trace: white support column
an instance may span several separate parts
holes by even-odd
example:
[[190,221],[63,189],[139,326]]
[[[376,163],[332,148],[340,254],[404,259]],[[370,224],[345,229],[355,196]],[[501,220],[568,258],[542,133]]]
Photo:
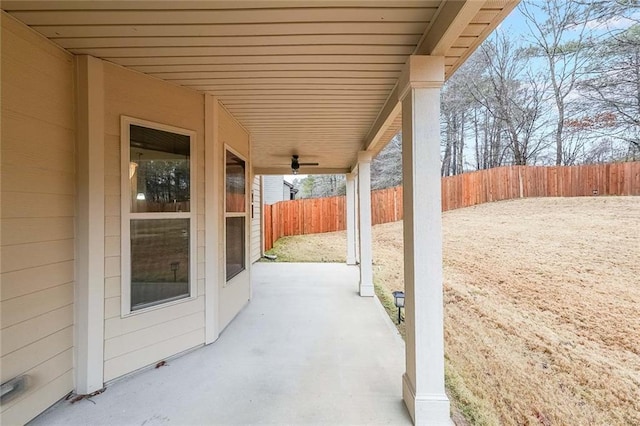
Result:
[[104,338],[105,239],[104,144],[104,79],[103,64],[101,60],[88,56],[76,56],[77,131],[76,138],[77,172],[76,255],[75,328],[75,389],[78,394],[88,394],[103,388]]
[[218,111],[219,105],[217,99],[205,93],[205,199],[205,344],[209,344],[217,340],[219,336],[219,275],[220,266],[219,251],[219,219],[219,170],[222,166],[221,155],[218,138]]
[[360,296],[374,296],[374,292],[372,262],[372,235],[371,202],[370,167],[371,157],[371,153],[364,151],[358,153],[358,195],[359,229],[360,277],[359,290]]
[[411,56],[399,80],[399,99],[402,103],[404,214],[404,269],[406,318],[406,372],[403,377],[403,398],[416,425],[451,425],[449,410],[449,401],[445,393],[444,376],[444,344],[441,203],[440,152],[440,89],[444,79],[444,57]]
[[346,175],[346,217],[347,239],[347,254],[346,263],[349,265],[356,265],[356,243],[355,238],[356,226],[356,222],[355,203],[356,205],[355,176],[351,172]]
[[264,206],[265,206],[264,199],[264,176],[261,175],[259,178],[260,183],[259,184],[259,188],[260,196],[259,194],[260,206],[260,216],[261,249],[261,253],[260,251],[261,258],[265,255],[265,222],[264,217],[265,219]]
[[355,191],[354,195],[355,199],[355,233],[354,237],[355,241],[355,260],[356,264],[360,264],[360,225],[359,204],[358,199],[359,201],[359,180],[356,167],[355,178]]

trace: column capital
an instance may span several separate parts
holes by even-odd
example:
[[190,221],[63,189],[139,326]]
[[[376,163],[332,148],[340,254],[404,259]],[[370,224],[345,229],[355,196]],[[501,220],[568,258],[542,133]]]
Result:
[[369,151],[359,151],[357,156],[357,160],[359,164],[362,163],[370,163],[372,159],[372,153]]
[[356,173],[350,172],[352,173],[346,173],[346,180],[349,181],[354,181],[356,177]]
[[440,88],[444,82],[444,56],[411,55],[405,64],[401,74],[398,80],[398,101],[402,101],[411,88]]

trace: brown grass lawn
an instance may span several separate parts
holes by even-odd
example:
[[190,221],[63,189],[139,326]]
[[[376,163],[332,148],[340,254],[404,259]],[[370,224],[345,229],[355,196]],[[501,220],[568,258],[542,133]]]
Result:
[[[612,425],[640,425],[640,197],[597,197],[593,198],[557,198],[516,200],[483,205],[444,213],[445,329],[448,389],[453,401],[472,424]],[[374,227],[374,271],[377,285],[383,294],[403,287],[402,250],[402,223],[397,222]],[[308,261],[344,261],[345,237],[343,232],[281,239],[275,251],[289,260]]]

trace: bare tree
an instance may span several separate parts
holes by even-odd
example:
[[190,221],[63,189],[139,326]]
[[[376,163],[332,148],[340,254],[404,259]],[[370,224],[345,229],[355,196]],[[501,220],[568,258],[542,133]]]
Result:
[[376,156],[372,161],[371,166],[371,183],[372,189],[380,189],[402,185],[402,136],[399,132]]
[[527,56],[523,50],[517,48],[504,33],[497,32],[496,36],[482,45],[480,51],[486,64],[486,71],[485,75],[475,79],[471,89],[474,97],[491,115],[497,126],[498,135],[503,145],[509,149],[512,155],[514,164],[521,165],[529,164],[531,159],[536,157],[544,147],[545,109],[544,99],[545,83],[533,77],[528,71]]
[[591,18],[601,28],[607,29],[610,32],[616,32],[612,26],[618,26],[621,19],[629,22],[640,23],[640,17],[636,14],[640,8],[640,0],[574,0],[583,5],[591,8]]
[[[606,134],[624,142],[628,144],[628,159],[636,159],[640,154],[640,24],[636,24],[620,34],[612,35],[596,47],[590,61],[588,74],[581,86],[584,90],[586,98],[590,101],[594,109],[599,111],[599,117],[610,117],[606,126],[594,126],[594,131],[601,136],[606,129]],[[600,124],[601,120],[593,123]]]
[[478,105],[471,95],[467,88],[471,67],[467,66],[458,70],[454,78],[449,81],[442,90],[441,103],[441,124],[442,140],[444,144],[444,149],[441,168],[441,175],[446,176],[459,174],[464,172],[465,160],[464,152],[465,148],[465,140],[467,136],[467,124],[470,120],[472,112]]
[[443,88],[441,100],[441,129],[442,155],[441,176],[448,176],[463,173],[465,168],[484,169],[501,166],[507,159],[508,148],[502,135],[502,123],[493,116],[483,103],[478,101],[474,93],[474,89],[490,90],[487,77],[487,63],[481,51],[476,51],[448,81]]
[[521,13],[527,18],[532,46],[529,53],[544,59],[547,68],[546,72],[550,82],[556,109],[554,138],[556,149],[556,165],[569,164],[571,155],[565,159],[564,155],[572,151],[564,149],[565,137],[565,123],[571,106],[579,108],[580,103],[571,103],[571,96],[575,91],[580,74],[588,59],[587,48],[591,43],[588,28],[593,7],[591,3],[586,3],[575,0],[524,0],[519,7]]
[[316,198],[329,197],[339,195],[344,195],[346,191],[346,180],[344,175],[310,175],[298,181],[300,188],[299,197],[302,198]]
[[448,81],[443,88],[441,114],[442,176],[462,173],[465,168],[483,169],[508,164],[555,164],[568,165],[600,160],[609,155],[610,160],[634,160],[640,156],[640,0],[524,0],[520,9],[528,20],[529,35],[526,44],[499,32],[487,40]]

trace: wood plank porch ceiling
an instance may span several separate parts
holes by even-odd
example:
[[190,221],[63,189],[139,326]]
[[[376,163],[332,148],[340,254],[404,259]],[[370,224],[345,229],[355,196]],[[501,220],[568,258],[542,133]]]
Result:
[[[299,154],[301,161],[320,162],[318,170],[344,172],[355,164],[357,151],[367,148],[377,152],[400,128],[399,114],[377,129],[386,100],[393,91],[401,69],[410,54],[444,54],[447,78],[513,8],[518,0],[397,0],[167,1],[5,1],[1,4],[4,10],[72,53],[88,54],[179,85],[215,95],[251,134],[253,164],[257,171],[289,174],[288,161],[292,153]],[[301,173],[314,171],[302,168]]]

